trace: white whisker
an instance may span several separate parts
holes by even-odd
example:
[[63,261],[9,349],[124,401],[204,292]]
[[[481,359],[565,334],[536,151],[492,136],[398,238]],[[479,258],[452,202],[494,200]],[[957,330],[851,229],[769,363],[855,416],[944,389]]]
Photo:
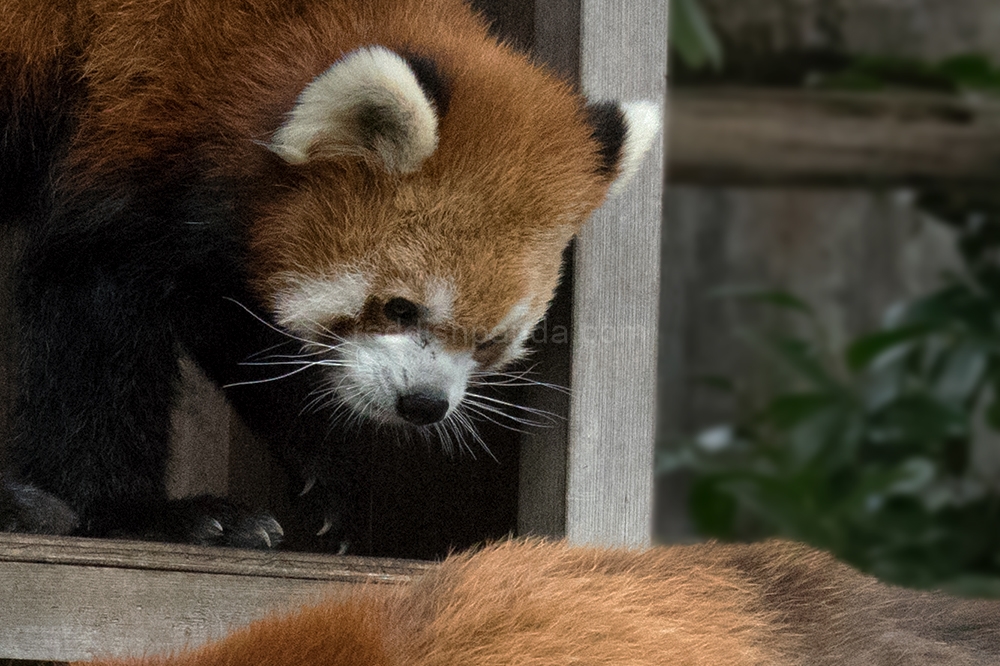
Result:
[[541,418],[547,421],[552,422],[559,420],[564,420],[563,416],[544,410],[521,405],[497,398],[492,397],[481,394],[468,392],[466,396],[466,401],[475,400],[477,405],[481,407],[487,407],[481,401],[486,401],[493,404],[524,412]]
[[521,434],[529,434],[529,431],[504,422],[494,418],[491,414],[505,418],[523,426],[531,428],[544,428],[553,427],[553,423],[541,423],[522,418],[515,417],[500,410],[489,408],[489,413],[485,412],[486,406],[467,403],[466,406],[470,413],[479,418],[511,431]]
[[312,364],[296,368],[296,369],[282,375],[255,380],[249,380],[225,384],[222,388],[226,389],[236,387],[260,384],[281,380],[293,376],[310,368],[313,364]]

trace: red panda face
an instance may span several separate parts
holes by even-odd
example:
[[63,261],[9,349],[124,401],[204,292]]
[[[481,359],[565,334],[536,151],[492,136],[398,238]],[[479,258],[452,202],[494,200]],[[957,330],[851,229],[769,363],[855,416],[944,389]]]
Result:
[[291,185],[272,201],[251,230],[258,292],[279,325],[309,343],[304,353],[321,357],[329,372],[329,398],[358,417],[384,423],[433,424],[459,415],[471,379],[521,357],[530,334],[542,317],[558,283],[563,249],[615,180],[652,142],[660,119],[653,105],[587,107],[577,95],[520,57],[497,47],[484,62],[409,60],[381,46],[351,52],[307,86],[271,141],[270,149],[286,161]]

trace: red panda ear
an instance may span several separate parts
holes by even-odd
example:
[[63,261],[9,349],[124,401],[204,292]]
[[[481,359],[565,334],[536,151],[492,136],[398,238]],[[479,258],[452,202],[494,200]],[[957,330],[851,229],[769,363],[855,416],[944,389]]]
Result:
[[438,115],[417,74],[403,57],[383,47],[375,46],[356,50],[334,64],[310,83],[302,92],[286,121],[273,136],[270,149],[289,163],[300,164],[319,159],[328,159],[351,155],[373,157],[390,172],[403,173],[413,172],[435,151],[438,141]]
[[652,146],[662,127],[662,116],[659,105],[651,102],[641,101],[621,104],[617,102],[603,102],[590,104],[586,107],[587,119],[592,128],[592,135],[599,145],[600,163],[597,172],[612,180],[609,195],[614,196],[621,192],[637,170],[645,154]]

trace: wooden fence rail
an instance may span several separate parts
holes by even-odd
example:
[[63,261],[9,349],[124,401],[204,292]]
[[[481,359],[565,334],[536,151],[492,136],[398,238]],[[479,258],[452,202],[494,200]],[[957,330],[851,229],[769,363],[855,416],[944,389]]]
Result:
[[101,656],[154,654],[199,644],[271,612],[346,594],[358,584],[404,584],[432,567],[430,563],[295,553],[252,551],[154,543],[50,537],[0,533],[0,588],[5,596],[0,605],[0,659],[74,661]]
[[1000,99],[905,93],[854,93],[728,88],[682,88],[671,90],[669,129],[669,181],[673,183],[730,186],[910,186],[928,184],[979,187],[996,183],[1000,175]]

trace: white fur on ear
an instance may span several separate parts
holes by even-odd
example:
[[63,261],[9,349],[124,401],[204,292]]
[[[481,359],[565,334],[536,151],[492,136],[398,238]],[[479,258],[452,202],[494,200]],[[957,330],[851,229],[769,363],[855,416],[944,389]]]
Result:
[[374,46],[356,50],[334,64],[310,83],[301,93],[287,120],[276,132],[269,148],[289,163],[301,164],[317,158],[332,158],[349,155],[375,155],[389,172],[406,173],[415,171],[436,149],[438,140],[438,119],[433,105],[422,89],[417,78],[405,59],[384,47]]
[[609,190],[609,196],[617,196],[636,173],[644,156],[652,146],[654,141],[660,134],[662,127],[662,114],[660,105],[647,101],[621,103],[620,107],[625,120],[626,132],[621,151],[618,167],[618,175]]

